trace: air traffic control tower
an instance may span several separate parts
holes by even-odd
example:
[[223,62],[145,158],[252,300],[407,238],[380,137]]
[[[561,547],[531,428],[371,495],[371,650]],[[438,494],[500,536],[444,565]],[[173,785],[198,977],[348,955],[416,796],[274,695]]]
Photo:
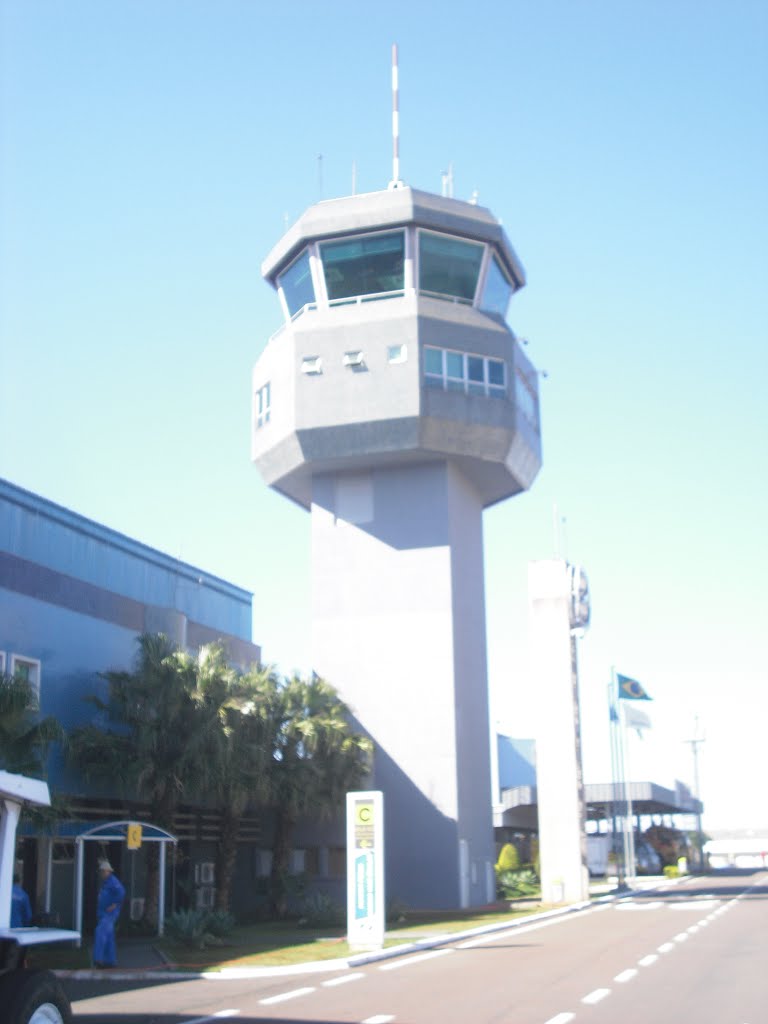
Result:
[[319,203],[309,208],[278,242],[263,264],[262,274],[277,290],[286,323],[268,342],[253,371],[252,455],[267,484],[312,512],[312,652],[315,671],[336,687],[376,746],[374,776],[368,788],[384,791],[387,899],[432,908],[483,905],[495,896],[483,564],[482,509],[529,488],[541,465],[538,376],[505,320],[509,298],[524,282],[524,272],[499,222],[482,206],[402,187]]

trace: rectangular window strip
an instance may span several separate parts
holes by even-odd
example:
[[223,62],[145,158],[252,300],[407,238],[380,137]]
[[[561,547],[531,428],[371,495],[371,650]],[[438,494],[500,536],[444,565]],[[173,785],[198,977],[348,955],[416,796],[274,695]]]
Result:
[[427,387],[442,390],[450,390],[492,397],[505,398],[507,393],[506,384],[506,368],[503,360],[434,347],[424,347],[424,380]]
[[259,428],[269,422],[270,416],[271,392],[270,384],[269,382],[256,391],[254,399],[255,405],[255,417],[256,427]]
[[520,367],[516,367],[515,374],[515,401],[519,411],[535,430],[539,430],[538,402],[535,385],[523,371]]
[[35,706],[39,706],[41,670],[41,661],[16,654],[11,654],[10,661],[10,675],[22,680],[30,686],[33,704]]

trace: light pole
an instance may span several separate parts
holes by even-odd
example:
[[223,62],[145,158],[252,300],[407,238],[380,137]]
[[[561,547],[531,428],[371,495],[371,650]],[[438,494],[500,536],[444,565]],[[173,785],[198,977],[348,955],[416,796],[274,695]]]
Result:
[[697,803],[696,814],[697,826],[698,870],[702,869],[704,864],[703,849],[703,837],[698,760],[698,747],[705,742],[705,736],[699,734],[699,718],[697,714],[694,719],[694,738],[683,742],[690,744],[693,756],[694,776],[694,795]]

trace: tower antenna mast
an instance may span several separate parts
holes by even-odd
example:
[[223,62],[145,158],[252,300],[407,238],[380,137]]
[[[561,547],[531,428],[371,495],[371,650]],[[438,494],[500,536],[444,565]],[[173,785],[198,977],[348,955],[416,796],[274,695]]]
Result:
[[389,189],[403,188],[403,183],[400,179],[399,140],[399,92],[398,69],[398,49],[397,44],[392,44],[392,125],[393,147],[393,164],[392,179],[389,184]]

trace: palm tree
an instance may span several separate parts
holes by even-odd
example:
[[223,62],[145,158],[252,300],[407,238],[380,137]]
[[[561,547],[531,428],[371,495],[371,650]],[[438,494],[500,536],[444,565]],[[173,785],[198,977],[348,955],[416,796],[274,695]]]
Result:
[[196,698],[205,711],[206,721],[218,720],[218,728],[212,732],[206,779],[207,789],[221,815],[221,824],[216,857],[216,908],[228,912],[241,820],[247,806],[264,799],[268,792],[266,771],[269,751],[269,709],[277,686],[277,676],[271,667],[255,667],[243,674],[227,665],[224,649],[219,644],[202,647],[196,660],[197,688]]
[[0,678],[0,769],[42,779],[46,778],[46,762],[51,743],[64,739],[64,732],[59,722],[53,717],[39,718],[35,691],[30,683],[21,677],[3,674]]
[[[176,811],[185,792],[200,781],[200,772],[207,762],[205,755],[212,741],[213,724],[201,712],[195,697],[196,673],[192,661],[163,634],[143,634],[138,639],[139,648],[134,671],[111,671],[103,674],[109,685],[108,703],[95,696],[86,698],[115,721],[115,728],[106,730],[92,724],[75,729],[70,736],[70,757],[88,779],[108,778],[120,784],[124,797],[144,800],[151,804],[153,823],[168,830],[172,829]],[[156,843],[148,850],[147,894],[146,915],[153,923],[157,917],[157,879],[158,865]]]
[[350,710],[330,684],[314,674],[308,681],[295,674],[284,682],[276,694],[272,725],[274,743],[269,773],[269,801],[274,813],[274,827],[270,884],[270,908],[273,914],[284,916],[286,909],[287,881],[293,834],[298,818],[304,813],[323,818],[341,809],[347,791],[358,788],[369,770],[372,747],[370,740],[351,731]]

